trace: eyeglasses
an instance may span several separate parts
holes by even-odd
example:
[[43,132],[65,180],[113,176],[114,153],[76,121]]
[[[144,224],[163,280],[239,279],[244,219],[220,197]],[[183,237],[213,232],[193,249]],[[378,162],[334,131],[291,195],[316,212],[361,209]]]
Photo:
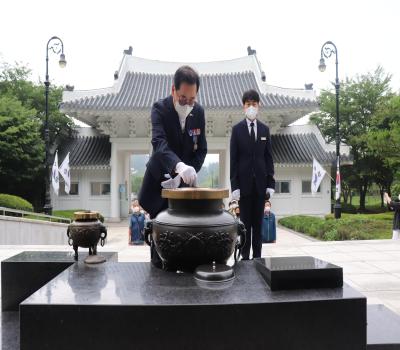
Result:
[[193,106],[196,102],[196,97],[189,99],[184,96],[179,95],[177,91],[176,93],[178,97],[178,103],[182,106],[186,105]]

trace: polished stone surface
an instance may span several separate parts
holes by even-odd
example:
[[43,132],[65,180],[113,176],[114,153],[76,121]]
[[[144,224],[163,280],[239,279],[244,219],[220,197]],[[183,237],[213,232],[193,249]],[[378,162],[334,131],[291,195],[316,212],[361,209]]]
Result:
[[[17,262],[21,262],[25,263],[30,262],[51,262],[49,263],[58,262],[63,262],[74,263],[74,252],[71,248],[71,251],[25,251],[11,257],[2,261],[2,263]],[[118,253],[116,252],[101,252],[97,254],[103,256],[112,261],[116,261]],[[88,255],[88,253],[84,254],[80,254],[78,257],[78,261],[83,261]]]
[[236,277],[230,288],[213,290],[199,287],[191,274],[166,272],[152,267],[150,263],[112,263],[96,266],[74,264],[20,304],[21,325],[21,350],[72,349],[109,349],[111,345],[115,348],[154,349],[253,349],[297,349],[318,350],[322,349],[364,350],[366,343],[366,298],[345,284],[343,288],[311,290],[296,290],[272,292],[251,261],[239,263],[235,268]]
[[273,257],[254,259],[257,269],[264,278],[267,283],[273,291],[295,289],[320,288],[337,288],[343,286],[343,273],[342,268],[328,262],[309,256],[293,256],[289,257]]
[[100,304],[115,305],[126,304],[141,305],[178,304],[222,304],[241,303],[293,301],[335,300],[362,298],[361,294],[346,285],[342,288],[304,291],[300,290],[272,292],[265,283],[254,267],[252,261],[238,263],[235,269],[236,276],[233,288],[217,292],[204,290],[198,287],[195,282],[192,274],[168,272],[152,267],[149,263],[110,263],[96,266],[80,265],[75,265],[63,272],[48,284],[26,299],[23,304],[73,304],[96,305]]
[[383,305],[369,305],[367,310],[368,314],[367,339],[367,350],[400,350],[400,316],[390,310]]
[[[9,258],[1,262],[1,283],[2,311],[17,311],[20,302],[26,298],[70,266],[75,263],[74,256],[74,252],[26,251]],[[105,256],[108,261],[117,261],[118,253],[101,252],[101,255]],[[79,257],[79,262],[83,261],[86,257],[83,253]]]

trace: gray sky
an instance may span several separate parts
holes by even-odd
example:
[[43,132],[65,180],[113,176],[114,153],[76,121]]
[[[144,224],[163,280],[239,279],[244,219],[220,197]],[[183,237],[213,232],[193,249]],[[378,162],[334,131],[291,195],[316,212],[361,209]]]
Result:
[[17,0],[3,0],[1,7],[2,18],[0,22],[0,60],[9,62],[18,61],[25,63],[33,70],[33,79],[44,79],[46,42],[52,35],[59,35],[64,42],[68,68],[61,70],[57,64],[57,55],[50,56],[50,79],[59,85],[72,84],[77,89],[86,89],[106,87],[112,85],[114,71],[118,69],[123,50],[131,44],[135,56],[159,60],[188,62],[233,59],[247,54],[246,48],[249,44],[256,50],[269,84],[285,87],[303,87],[305,83],[313,83],[316,89],[327,88],[335,75],[333,58],[327,61],[327,71],[321,74],[317,68],[322,44],[330,39],[338,46],[340,79],[369,71],[381,65],[393,75],[392,85],[397,91],[400,87],[400,51],[398,43],[400,16],[400,2],[395,0],[353,0],[343,1],[291,0],[231,1],[213,0],[191,1],[115,0],[111,1],[73,0],[68,1],[50,0],[25,1]]

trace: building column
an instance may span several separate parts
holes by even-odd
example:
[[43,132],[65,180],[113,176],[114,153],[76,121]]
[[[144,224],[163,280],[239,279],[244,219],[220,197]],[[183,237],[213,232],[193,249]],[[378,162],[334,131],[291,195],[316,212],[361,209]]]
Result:
[[231,190],[230,179],[230,152],[228,147],[224,152],[225,165],[224,180],[224,186],[230,190]]
[[111,169],[111,185],[110,183],[111,190],[110,217],[110,221],[116,221],[116,222],[120,221],[120,214],[119,191],[119,179],[118,152],[117,145],[114,141],[111,144],[111,159],[110,163]]
[[225,171],[225,165],[224,152],[222,151],[218,151],[218,170],[219,186],[220,188],[224,188],[225,186],[225,175],[224,177]]
[[122,176],[123,176],[121,183],[122,184],[124,185],[125,189],[125,193],[121,193],[120,208],[120,214],[121,218],[125,218],[128,217],[129,213],[130,202],[129,189],[130,175],[129,177],[130,171],[130,155],[128,152],[124,151],[122,158],[121,163],[123,166]]
[[131,156],[134,154],[128,153],[127,152],[126,159],[126,178],[127,184],[126,188],[129,205],[128,209],[129,208],[131,203]]

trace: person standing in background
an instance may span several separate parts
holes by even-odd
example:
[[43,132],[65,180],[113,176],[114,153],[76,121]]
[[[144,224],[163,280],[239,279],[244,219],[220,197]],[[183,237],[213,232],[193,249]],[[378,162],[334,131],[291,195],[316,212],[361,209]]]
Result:
[[262,237],[262,243],[275,243],[276,241],[276,221],[275,216],[271,211],[271,202],[267,200],[265,203],[264,210],[263,226]]
[[130,218],[129,231],[129,244],[132,245],[142,245],[144,242],[144,238],[143,240],[144,235],[145,217],[143,213],[141,213],[139,205],[135,205],[132,209],[132,213]]
[[275,185],[270,132],[268,126],[257,119],[259,113],[260,101],[260,97],[257,91],[253,90],[247,90],[242,97],[243,107],[245,118],[237,124],[233,126],[230,143],[230,174],[232,195],[232,199],[239,201],[240,217],[246,228],[246,242],[241,252],[242,260],[249,260],[251,246],[253,250],[253,258],[261,258],[262,242],[261,234],[265,200],[267,195],[272,196],[274,192]]

